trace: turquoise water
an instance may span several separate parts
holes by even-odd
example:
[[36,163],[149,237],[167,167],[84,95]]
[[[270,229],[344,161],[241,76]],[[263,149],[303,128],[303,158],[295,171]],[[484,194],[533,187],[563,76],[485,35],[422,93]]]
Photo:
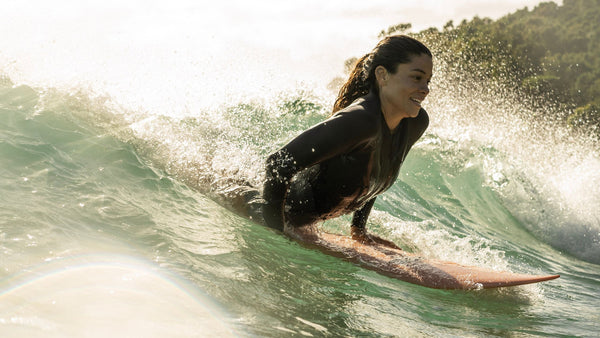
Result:
[[[313,94],[302,88],[271,94],[264,100],[242,99],[180,116],[118,107],[108,98],[88,91],[38,87],[2,78],[0,90],[0,336],[203,336],[211,334],[226,336],[597,336],[600,331],[600,222],[598,189],[600,161],[586,139],[537,125],[516,115],[506,120],[507,104],[498,105],[483,94],[464,102],[459,95],[449,102],[442,81],[428,104],[432,120],[430,129],[410,154],[397,183],[377,201],[369,226],[370,231],[392,240],[409,251],[436,258],[518,272],[562,275],[558,280],[527,286],[494,290],[460,291],[434,290],[395,280],[297,244],[278,232],[259,226],[225,209],[211,192],[221,179],[236,177],[259,185],[265,155],[308,126],[324,118],[332,96]],[[322,224],[322,230],[347,233],[347,217]]]

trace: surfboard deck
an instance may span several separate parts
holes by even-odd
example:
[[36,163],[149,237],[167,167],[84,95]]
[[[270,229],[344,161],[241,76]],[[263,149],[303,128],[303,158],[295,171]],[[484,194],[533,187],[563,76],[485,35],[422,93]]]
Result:
[[318,232],[312,242],[320,249],[331,255],[338,256],[384,275],[415,284],[437,289],[459,289],[466,290],[495,288],[521,285],[541,282],[556,279],[560,275],[532,275],[493,270],[480,267],[463,265],[451,262],[429,259],[380,244],[363,244],[347,236]]

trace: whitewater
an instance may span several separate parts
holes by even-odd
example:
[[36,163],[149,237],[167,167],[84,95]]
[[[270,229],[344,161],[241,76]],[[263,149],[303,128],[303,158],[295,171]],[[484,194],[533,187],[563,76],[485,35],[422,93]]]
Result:
[[[54,337],[311,336],[597,336],[600,331],[600,210],[600,146],[594,137],[565,128],[558,117],[567,113],[549,103],[547,109],[533,108],[526,97],[490,80],[474,82],[438,58],[434,58],[434,79],[424,107],[430,113],[431,126],[409,155],[394,186],[378,199],[368,225],[369,231],[397,243],[402,249],[428,257],[522,273],[562,275],[560,279],[540,284],[494,290],[450,291],[429,289],[392,279],[301,245],[279,233],[232,213],[217,193],[241,181],[261,186],[265,156],[305,129],[327,117],[335,98],[335,78],[344,76],[344,59],[361,55],[373,47],[384,24],[348,29],[348,36],[325,34],[329,26],[308,20],[300,38],[279,18],[279,30],[244,17],[244,4],[231,10],[231,22],[210,20],[226,9],[179,1],[172,4],[153,3],[145,9],[137,2],[58,6],[38,3],[24,15],[24,5],[9,4],[0,24],[0,248],[0,337]],[[348,234],[349,219],[344,217],[318,225],[322,231]],[[351,26],[357,17],[348,13],[336,23]]]

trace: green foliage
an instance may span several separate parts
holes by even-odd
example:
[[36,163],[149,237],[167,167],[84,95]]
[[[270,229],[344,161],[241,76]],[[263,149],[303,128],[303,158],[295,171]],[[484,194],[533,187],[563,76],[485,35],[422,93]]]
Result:
[[576,108],[573,114],[569,115],[568,122],[569,126],[576,128],[589,127],[596,129],[600,126],[600,105],[594,104],[588,104],[584,106]]
[[402,24],[395,25],[388,28],[387,31],[383,30],[382,30],[378,36],[381,38],[389,35],[396,34],[403,34],[407,32],[412,28],[412,24],[408,23],[400,23]]
[[[451,21],[444,26],[442,31],[432,28],[413,35],[430,45],[438,57],[454,67],[462,70],[461,74],[472,74],[508,83],[537,100],[541,105],[549,99],[574,111],[573,116],[568,119],[569,123],[582,123],[600,125],[597,108],[600,104],[600,23],[600,0],[564,0],[562,7],[553,2],[543,2],[531,10],[524,8],[494,21],[488,18],[474,17],[471,21],[464,20],[457,26]],[[411,25],[403,24],[389,28],[387,32],[394,33]]]

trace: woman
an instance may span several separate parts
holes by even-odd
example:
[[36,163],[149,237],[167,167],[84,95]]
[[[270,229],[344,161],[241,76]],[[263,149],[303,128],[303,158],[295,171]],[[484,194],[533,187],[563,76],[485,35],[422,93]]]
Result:
[[268,158],[263,195],[266,202],[263,207],[263,218],[268,226],[301,236],[304,228],[317,222],[354,212],[351,227],[352,237],[362,242],[373,241],[393,246],[393,243],[368,235],[365,230],[367,219],[377,196],[389,188],[397,178],[400,167],[410,149],[428,127],[428,115],[420,105],[429,93],[428,85],[432,75],[432,54],[421,42],[407,36],[391,36],[382,40],[373,50],[358,61],[348,80],[342,87],[335,103],[332,116],[327,120],[308,129]]

